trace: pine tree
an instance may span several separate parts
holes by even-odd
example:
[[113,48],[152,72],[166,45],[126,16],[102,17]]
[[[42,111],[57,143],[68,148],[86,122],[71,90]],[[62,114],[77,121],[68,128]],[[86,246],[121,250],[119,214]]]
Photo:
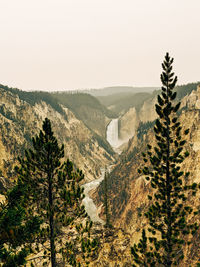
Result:
[[[52,267],[55,267],[57,263],[57,255],[62,255],[64,261],[71,262],[69,263],[76,267],[76,256],[73,250],[75,244],[67,238],[67,241],[63,241],[63,227],[69,226],[76,227],[72,225],[77,218],[86,216],[85,210],[81,203],[83,198],[83,188],[80,187],[79,182],[84,178],[83,171],[75,170],[72,163],[68,159],[66,163],[61,161],[64,156],[64,146],[59,146],[57,140],[52,132],[50,120],[46,118],[43,124],[43,128],[37,136],[32,139],[33,148],[25,152],[25,159],[19,159],[20,163],[20,167],[15,167],[18,174],[18,182],[28,185],[28,194],[26,194],[25,199],[29,206],[28,207],[27,212],[31,215],[37,214],[41,218],[42,222],[35,247],[35,252],[39,252],[43,249],[43,259],[50,259]],[[81,223],[77,226],[76,230],[83,233],[90,233],[91,224],[87,224],[85,228]],[[78,240],[79,244],[83,243],[84,238]]]
[[0,204],[0,266],[5,267],[16,267],[25,265],[27,256],[31,253],[31,245],[35,241],[34,236],[39,232],[40,224],[40,219],[36,216],[30,217],[26,212],[26,208],[23,201],[24,193],[27,188],[19,184],[8,191],[5,196],[6,200]]
[[[134,258],[134,262],[140,266],[148,267],[147,258],[148,260],[147,243],[146,231],[143,229],[142,233],[142,237],[137,245],[135,243],[134,245],[131,249],[131,254],[132,254]],[[133,266],[135,266],[134,264]]]
[[[161,75],[162,87],[161,93],[158,97],[158,102],[155,106],[158,116],[154,128],[156,143],[155,147],[147,145],[147,154],[143,153],[143,159],[146,166],[138,173],[143,173],[154,190],[153,195],[149,195],[150,205],[148,212],[144,215],[148,218],[149,225],[148,229],[149,235],[149,239],[142,238],[138,244],[133,246],[132,251],[134,262],[139,266],[165,266],[169,267],[177,265],[179,261],[183,258],[183,246],[185,243],[184,235],[194,234],[197,229],[197,224],[188,223],[188,217],[197,214],[190,205],[187,205],[187,201],[190,196],[196,194],[197,184],[187,185],[187,182],[189,174],[181,170],[181,165],[184,160],[189,154],[184,148],[186,141],[184,135],[188,135],[189,129],[183,131],[180,123],[178,119],[177,111],[179,110],[180,104],[175,102],[176,94],[174,90],[177,80],[177,78],[172,71],[173,58],[167,53],[162,65],[163,71]],[[141,250],[141,244],[146,244],[147,250]],[[143,263],[145,258],[145,264]]]
[[106,217],[106,220],[105,227],[111,227],[110,218],[109,207],[109,203],[108,188],[108,182],[109,174],[107,168],[105,168],[104,181],[103,180],[104,186],[104,210],[105,208],[104,212]]

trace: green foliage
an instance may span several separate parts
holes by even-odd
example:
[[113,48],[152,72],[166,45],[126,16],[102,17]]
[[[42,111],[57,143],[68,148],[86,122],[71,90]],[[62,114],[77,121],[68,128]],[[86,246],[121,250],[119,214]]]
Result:
[[89,94],[83,93],[77,92],[79,93],[60,92],[58,93],[54,93],[53,95],[59,102],[60,103],[72,110],[77,116],[78,118],[81,117],[82,117],[82,115],[79,111],[79,108],[82,106],[86,106],[96,110],[98,110],[100,111],[107,116],[112,118],[112,117],[116,115],[114,114],[103,105],[100,103],[98,99],[94,97]]
[[200,83],[198,82],[194,83],[188,83],[190,84],[176,86],[175,90],[177,93],[177,100],[179,100],[180,101],[184,96],[189,95],[192,91],[197,89],[197,85]]
[[[81,223],[80,223],[76,225],[76,230],[78,234],[76,240],[70,241],[66,241],[64,249],[62,249],[62,253],[63,257],[67,260],[67,262],[73,266],[79,266],[80,262],[83,261],[88,267],[89,261],[91,256],[94,256],[98,248],[99,244],[99,240],[95,239],[91,239],[90,234],[91,236],[92,222],[87,221],[85,226]],[[77,250],[77,241],[80,245],[80,246],[79,250]],[[76,254],[78,254],[78,258],[77,256]]]
[[152,93],[142,92],[141,93],[137,93],[133,94],[134,93],[129,93],[107,96],[101,97],[97,97],[101,102],[103,104],[111,108],[112,111],[119,116],[119,114],[126,112],[129,108],[134,107],[138,110],[141,108],[145,100],[152,98]]
[[[39,233],[37,236],[37,243],[34,248],[33,252],[37,254],[38,252],[43,251],[43,255],[41,256],[47,263],[50,259],[52,267],[56,266],[57,256],[64,256],[63,261],[68,261],[68,257],[64,257],[69,254],[62,251],[68,251],[70,246],[74,247],[73,240],[65,244],[64,239],[64,234],[63,229],[67,227],[73,227],[78,218],[85,218],[87,215],[82,204],[83,194],[83,188],[81,188],[79,183],[84,177],[82,171],[74,169],[72,162],[68,160],[66,162],[62,162],[62,158],[64,157],[64,146],[59,146],[56,138],[55,138],[52,130],[50,121],[46,118],[43,124],[43,130],[41,130],[39,134],[32,139],[33,149],[26,150],[24,159],[19,159],[20,167],[16,167],[16,171],[18,175],[18,182],[25,186],[26,185],[27,190],[24,196],[24,201],[28,206],[27,211],[30,216],[37,214],[40,218],[42,222]],[[88,233],[89,229],[86,224],[86,227],[82,226],[83,230]],[[74,267],[75,266],[76,257],[75,256]]]
[[140,122],[138,127],[137,130],[137,137],[138,139],[142,139],[145,134],[148,134],[146,133],[150,130],[149,129],[153,128],[153,127],[155,123],[155,121],[151,122],[149,121],[147,122]]
[[137,245],[135,243],[134,245],[131,249],[131,254],[133,255],[133,259],[135,264],[133,264],[133,267],[141,266],[145,267],[152,266],[156,266],[156,263],[154,259],[157,257],[157,262],[159,263],[158,258],[159,260],[159,254],[157,253],[149,252],[147,246],[147,239],[145,230],[143,229],[142,233],[142,237]]
[[19,183],[6,193],[6,201],[0,204],[0,266],[5,267],[12,267],[23,266],[26,262],[26,257],[30,254],[31,250],[31,246],[35,240],[35,236],[39,231],[40,224],[40,220],[38,216],[30,216],[26,213],[27,208],[24,202],[24,195],[27,190],[26,186]]
[[188,186],[186,183],[189,173],[185,173],[181,170],[180,165],[188,155],[188,151],[184,152],[185,138],[189,131],[183,132],[180,123],[178,120],[177,112],[181,103],[172,104],[176,97],[176,92],[173,92],[177,79],[172,71],[172,66],[173,60],[167,52],[164,61],[162,65],[163,71],[161,75],[162,87],[161,93],[158,97],[158,102],[155,106],[158,118],[155,123],[154,130],[156,141],[156,147],[147,146],[147,154],[143,153],[143,158],[145,166],[140,172],[146,175],[146,179],[150,180],[150,184],[154,192],[149,197],[150,201],[150,206],[148,211],[145,215],[149,222],[148,232],[149,236],[148,240],[144,235],[138,244],[133,246],[132,253],[134,262],[141,266],[176,266],[184,256],[182,250],[185,240],[184,235],[194,234],[198,227],[196,223],[188,223],[188,215],[193,214],[193,209],[187,202],[190,195],[195,195],[197,188],[196,184]]
[[[14,94],[19,96],[18,97],[22,100],[25,101],[31,105],[36,105],[34,104],[39,103],[42,101],[46,102],[49,105],[58,112],[63,115],[64,115],[66,120],[67,120],[66,114],[65,113],[59,103],[50,93],[42,91],[37,91],[29,92],[20,90],[16,88],[11,88],[7,86],[1,85],[0,84],[0,88],[5,89],[3,90],[9,91]],[[5,115],[8,117],[11,115],[8,113]],[[1,109],[0,112],[3,112]],[[2,110],[2,107],[1,108]]]

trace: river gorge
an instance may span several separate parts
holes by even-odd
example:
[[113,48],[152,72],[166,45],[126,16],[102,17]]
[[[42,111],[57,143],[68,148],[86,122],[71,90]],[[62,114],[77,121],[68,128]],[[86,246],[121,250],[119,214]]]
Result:
[[[105,170],[105,168],[101,168],[101,175],[99,178],[87,183],[86,183],[83,185],[85,197],[84,196],[83,202],[86,211],[90,218],[93,222],[98,222],[102,224],[104,224],[104,221],[99,217],[98,213],[99,213],[97,208],[94,202],[90,196],[90,191],[96,189],[104,178]],[[119,146],[118,131],[118,119],[113,119],[109,124],[107,127],[106,138],[107,140],[113,148],[114,149],[118,147]],[[108,168],[108,172],[110,169],[110,165]]]

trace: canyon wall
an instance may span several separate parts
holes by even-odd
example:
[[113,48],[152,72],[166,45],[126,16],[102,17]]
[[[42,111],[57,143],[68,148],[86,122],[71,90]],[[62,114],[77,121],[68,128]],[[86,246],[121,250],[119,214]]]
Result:
[[76,118],[76,117],[68,108],[62,107],[62,112],[58,112],[50,105],[43,101],[32,105],[22,100],[15,94],[4,89],[0,89],[0,163],[1,175],[13,178],[13,167],[17,162],[17,157],[23,155],[25,148],[30,147],[31,138],[37,134],[41,128],[43,120],[47,117],[49,118],[52,124],[52,128],[60,144],[64,143],[65,149],[65,158],[68,158],[73,161],[76,167],[82,169],[85,175],[85,180],[88,181],[98,177],[100,174],[100,167],[110,164],[114,159],[112,155],[103,147],[95,134],[91,130],[86,127],[84,123]]
[[140,123],[145,123],[149,121],[154,121],[157,117],[157,115],[155,111],[155,105],[157,97],[156,96],[152,96],[152,97],[145,101],[144,102],[140,109],[136,109],[135,107],[130,108],[125,114],[120,117],[119,122],[119,136],[121,140],[125,143],[134,136]]

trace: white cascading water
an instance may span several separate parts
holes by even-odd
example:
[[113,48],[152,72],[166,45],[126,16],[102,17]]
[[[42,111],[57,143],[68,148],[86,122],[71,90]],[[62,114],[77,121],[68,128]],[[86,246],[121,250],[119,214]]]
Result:
[[119,146],[118,129],[118,118],[112,120],[111,121],[107,127],[106,138],[107,140],[113,148],[117,148]]
[[[97,208],[92,199],[91,197],[90,199],[89,193],[91,190],[97,188],[102,180],[104,179],[105,170],[103,167],[101,170],[101,177],[93,181],[87,183],[83,185],[84,189],[85,198],[83,199],[83,203],[85,207],[85,209],[90,218],[93,222],[98,222],[104,224],[105,222],[99,217]],[[107,127],[106,138],[107,140],[114,149],[118,147],[119,147],[120,143],[118,136],[118,119],[111,120],[111,121]],[[109,171],[109,166],[108,169]]]
[[90,199],[89,192],[93,189],[94,189],[98,187],[100,183],[104,178],[105,169],[102,168],[101,170],[101,174],[100,178],[99,178],[95,180],[90,182],[83,185],[85,197],[83,200],[83,203],[85,207],[85,209],[90,218],[93,222],[98,222],[104,224],[104,221],[99,217],[97,208],[92,199],[91,197]]

